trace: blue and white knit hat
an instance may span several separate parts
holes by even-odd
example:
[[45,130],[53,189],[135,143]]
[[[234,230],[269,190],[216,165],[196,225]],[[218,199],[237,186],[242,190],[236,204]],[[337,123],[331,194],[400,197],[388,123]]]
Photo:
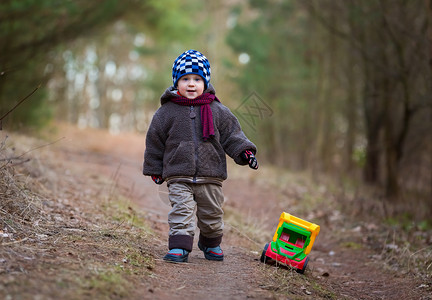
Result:
[[210,64],[207,58],[203,54],[198,51],[194,50],[188,50],[183,53],[177,57],[173,64],[172,73],[173,82],[174,88],[177,84],[179,78],[187,74],[195,74],[201,76],[204,80],[205,85],[205,89],[209,86],[211,71]]

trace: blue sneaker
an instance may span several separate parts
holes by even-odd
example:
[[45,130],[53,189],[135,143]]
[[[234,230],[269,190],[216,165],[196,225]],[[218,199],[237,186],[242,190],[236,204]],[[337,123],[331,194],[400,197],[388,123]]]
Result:
[[198,242],[198,246],[200,250],[204,252],[204,255],[207,260],[222,261],[223,261],[224,257],[223,251],[222,250],[220,246],[215,247],[211,248],[209,247],[205,247]]
[[175,249],[172,249],[165,255],[163,259],[166,261],[171,262],[188,262],[188,258],[189,252],[186,250],[178,248],[173,248]]

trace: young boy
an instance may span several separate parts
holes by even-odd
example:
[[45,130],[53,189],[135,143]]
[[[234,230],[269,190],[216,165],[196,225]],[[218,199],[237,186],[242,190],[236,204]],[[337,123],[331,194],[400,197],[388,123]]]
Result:
[[170,262],[188,262],[188,255],[192,250],[195,228],[195,211],[196,209],[197,224],[200,231],[198,246],[208,260],[223,261],[224,255],[220,247],[223,233],[223,214],[222,205],[224,201],[222,190],[222,182],[227,178],[226,153],[239,165],[248,165],[255,170],[259,168],[255,157],[256,147],[244,134],[236,117],[219,100],[215,95],[215,90],[210,83],[210,65],[206,57],[196,50],[188,50],[181,54],[174,62],[172,70],[173,86],[169,87],[161,97],[161,106],[154,115],[147,134],[143,168],[143,174],[150,176],[157,185],[167,181],[172,209],[168,215],[169,231],[169,251],[163,259]]

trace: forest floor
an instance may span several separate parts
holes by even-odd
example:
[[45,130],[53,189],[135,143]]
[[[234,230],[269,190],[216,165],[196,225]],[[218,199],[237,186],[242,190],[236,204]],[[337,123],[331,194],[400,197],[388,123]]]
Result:
[[[294,174],[268,167],[262,163],[258,172],[229,163],[229,179],[224,183],[225,205],[225,231],[222,245],[225,255],[224,262],[207,261],[195,245],[187,264],[166,263],[161,259],[167,250],[167,214],[170,208],[167,201],[166,185],[158,186],[141,174],[145,136],[132,134],[110,135],[107,131],[83,130],[60,124],[55,130],[38,139],[0,131],[0,299],[247,299],[432,299],[432,232],[427,226],[413,225],[406,227],[385,223],[380,217],[380,203],[369,199],[366,193],[352,192],[325,178],[312,180],[307,174]],[[321,230],[309,256],[310,260],[305,274],[301,275],[290,269],[262,264],[259,260],[264,245],[271,240],[280,215],[284,211],[321,225]]]

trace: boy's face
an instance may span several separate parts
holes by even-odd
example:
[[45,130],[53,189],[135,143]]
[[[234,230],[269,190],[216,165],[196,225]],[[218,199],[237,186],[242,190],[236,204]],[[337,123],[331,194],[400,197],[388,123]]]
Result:
[[203,94],[205,84],[203,79],[201,76],[193,74],[188,74],[183,76],[179,79],[177,84],[179,93],[184,97],[188,98],[189,99],[194,99]]

